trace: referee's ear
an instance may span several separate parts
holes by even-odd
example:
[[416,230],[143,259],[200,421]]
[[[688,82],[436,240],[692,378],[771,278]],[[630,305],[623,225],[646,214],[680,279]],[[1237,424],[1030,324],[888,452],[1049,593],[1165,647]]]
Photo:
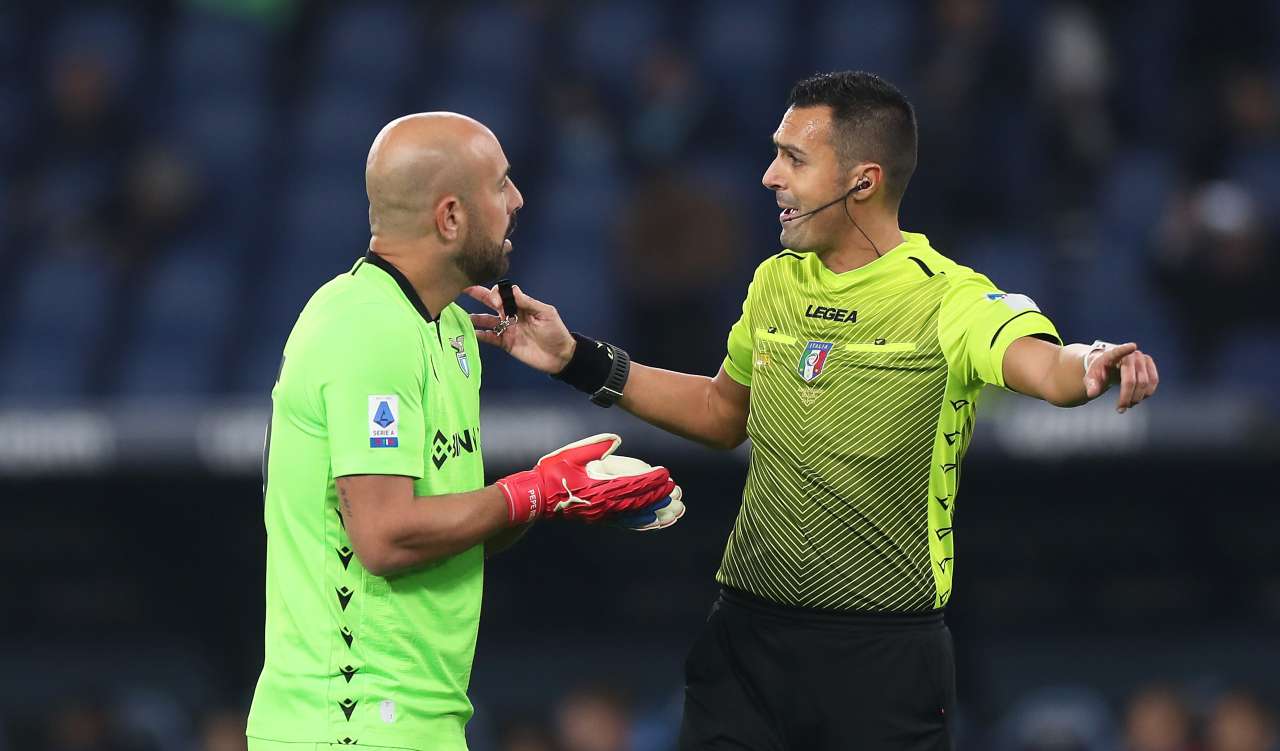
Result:
[[867,201],[879,193],[884,175],[882,167],[878,163],[870,162],[856,165],[850,172],[850,180],[848,188],[851,192],[851,197],[857,202]]
[[452,243],[459,238],[466,220],[465,210],[459,197],[451,194],[442,197],[435,205],[434,218],[435,229],[445,243]]

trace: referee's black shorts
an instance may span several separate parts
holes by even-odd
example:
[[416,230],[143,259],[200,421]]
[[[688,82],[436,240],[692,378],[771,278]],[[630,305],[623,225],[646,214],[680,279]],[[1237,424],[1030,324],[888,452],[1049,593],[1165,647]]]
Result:
[[951,751],[951,726],[955,701],[954,659],[950,634],[940,612],[924,614],[850,614],[792,608],[772,603],[740,591],[724,588],[687,660],[685,706],[680,738],[680,751]]

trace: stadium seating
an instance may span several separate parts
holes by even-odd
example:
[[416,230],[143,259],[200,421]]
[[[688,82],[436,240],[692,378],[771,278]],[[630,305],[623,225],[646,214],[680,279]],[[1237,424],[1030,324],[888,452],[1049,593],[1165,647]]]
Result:
[[[703,184],[735,211],[745,240],[740,257],[706,293],[733,309],[750,268],[778,249],[774,202],[758,182],[771,156],[763,144],[776,123],[789,81],[814,69],[869,68],[902,84],[924,113],[936,112],[914,52],[944,24],[938,10],[883,0],[814,3],[811,13],[793,13],[771,2],[703,0],[684,7],[633,0],[591,4],[566,12],[537,4],[465,5],[430,13],[405,0],[326,5],[291,27],[211,9],[208,3],[178,3],[169,14],[150,17],[129,6],[70,5],[33,26],[21,10],[0,11],[0,63],[35,56],[45,72],[78,55],[92,54],[107,66],[115,104],[133,131],[111,142],[118,153],[77,152],[75,136],[48,125],[46,78],[0,74],[0,165],[0,238],[42,260],[16,280],[15,323],[0,330],[0,349],[70,364],[118,362],[118,368],[56,383],[68,394],[104,387],[146,391],[158,380],[196,396],[223,390],[260,392],[274,372],[283,338],[309,294],[363,251],[367,238],[362,173],[367,146],[385,121],[414,110],[454,109],[477,117],[499,134],[526,200],[511,273],[576,321],[591,321],[599,334],[625,332],[615,286],[618,222],[631,192],[652,169],[673,170]],[[1163,127],[1177,83],[1170,57],[1144,53],[1175,46],[1182,16],[1142,12],[1151,2],[1108,12],[1106,28],[1115,58],[1111,111],[1120,137],[1093,194],[1085,197],[1084,236],[1060,234],[1057,187],[1038,135],[1046,105],[1008,93],[960,104],[956,122],[932,123],[905,212],[908,229],[925,232],[1004,286],[1032,293],[1070,338],[1134,336],[1162,358],[1162,373],[1181,373],[1187,347],[1145,260],[1185,173],[1180,159],[1205,136]],[[53,264],[70,264],[81,278],[106,261],[62,260],[70,228],[85,228],[104,249],[120,242],[117,201],[137,148],[171,148],[195,174],[198,204],[176,235],[204,238],[199,253],[178,243],[131,277],[137,302],[165,322],[147,322],[137,310],[123,315],[134,324],[91,334],[77,327],[77,312],[37,311],[24,292]],[[1238,148],[1219,171],[1254,196],[1272,234],[1280,211],[1280,144],[1265,138]],[[991,37],[1029,70],[1046,14],[1031,4],[999,3],[992,8]],[[157,336],[179,324],[237,343],[200,366],[169,374],[158,365]],[[672,104],[648,99],[646,72],[663,55],[688,69],[694,99]],[[165,316],[165,306],[178,301],[174,285],[208,274],[208,309]],[[117,281],[104,271],[82,298],[103,306],[88,324],[111,316]],[[72,331],[56,339],[63,352],[17,323],[36,315]],[[491,386],[537,387],[545,381],[494,365]],[[977,183],[961,175],[966,164],[981,164],[991,178]],[[37,378],[25,369],[8,379],[15,395]],[[1140,27],[1143,45],[1117,44]],[[718,350],[720,339],[689,345]]]
[[168,72],[178,96],[199,98],[225,96],[264,100],[274,69],[272,55],[272,37],[267,29],[240,20],[199,11],[187,11],[181,15],[167,39],[168,47],[164,69]]
[[238,267],[226,262],[223,239],[213,236],[197,238],[179,246],[149,269],[150,277],[132,309],[133,314],[115,385],[117,393],[126,398],[180,397],[217,391],[224,377],[228,330],[241,313],[235,299]]
[[408,78],[414,76],[421,19],[412,12],[410,2],[363,2],[356,4],[338,4],[324,19],[312,49],[314,57],[314,79],[327,86],[339,88],[345,91],[363,92],[370,98],[386,99],[394,95]]
[[[807,69],[820,70],[859,69],[876,71],[891,80],[909,81],[912,59],[912,36],[918,22],[912,4],[881,0],[851,4],[834,0],[823,4],[813,23],[812,64],[797,74],[802,75]],[[874,34],[861,33],[867,29],[876,29]]]
[[4,326],[8,334],[3,350],[3,384],[0,388],[0,399],[23,407],[23,400],[35,396],[73,400],[86,398],[100,375],[96,370],[96,357],[100,354],[112,304],[110,271],[94,248],[85,250],[79,258],[57,259],[38,259],[19,276],[16,300]]

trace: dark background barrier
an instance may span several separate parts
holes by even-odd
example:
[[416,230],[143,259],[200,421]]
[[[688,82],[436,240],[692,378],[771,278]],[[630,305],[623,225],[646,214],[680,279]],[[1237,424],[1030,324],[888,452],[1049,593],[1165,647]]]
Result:
[[[1167,680],[1207,695],[1243,684],[1272,699],[1280,689],[1274,668],[1280,661],[1280,569],[1275,555],[1280,519],[1265,499],[1268,461],[1212,454],[1056,462],[976,458],[966,465],[958,523],[957,595],[947,614],[957,643],[965,738],[972,748],[991,748],[1005,718],[1034,710],[1024,705],[1051,690],[1077,690],[1106,719],[1137,688]],[[43,722],[55,721],[63,703],[84,695],[145,704],[147,696],[162,697],[184,718],[245,705],[261,661],[264,537],[258,481],[196,473],[5,482],[0,491],[15,502],[0,565],[9,572],[0,694],[23,749]],[[550,718],[556,699],[583,685],[624,690],[629,707],[658,727],[680,694],[682,661],[717,591],[713,576],[737,503],[745,468],[736,458],[695,449],[670,462],[687,490],[690,512],[677,527],[651,536],[560,523],[541,523],[519,546],[490,561],[474,680],[477,734],[493,732],[511,718]]]

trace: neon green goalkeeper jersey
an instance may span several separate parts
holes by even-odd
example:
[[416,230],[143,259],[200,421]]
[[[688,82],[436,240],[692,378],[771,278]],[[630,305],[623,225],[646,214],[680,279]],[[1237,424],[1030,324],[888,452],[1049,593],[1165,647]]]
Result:
[[1053,325],[1027,296],[1000,292],[987,278],[936,253],[923,235],[903,232],[905,241],[868,265],[840,274],[830,271],[815,254],[785,251],[765,261],[754,274],[740,320],[731,329],[724,368],[730,377],[751,389],[748,430],[753,445],[743,501],[717,576],[719,582],[783,604],[837,610],[909,612],[942,608],[950,598],[954,564],[954,521],[961,462],[972,437],[978,396],[984,383],[1003,387],[1002,358],[1011,341],[1028,335],[1061,342]]
[[266,631],[265,660],[248,721],[248,736],[276,741],[379,746],[433,751],[465,749],[464,726],[473,712],[467,694],[481,607],[483,545],[403,574],[383,577],[368,573],[354,553],[335,492],[335,477],[368,474],[412,476],[416,497],[476,490],[484,485],[478,426],[480,366],[473,328],[466,313],[452,303],[435,319],[406,279],[386,261],[371,254],[314,293],[286,342],[280,374],[272,393],[273,409],[264,458],[265,521],[267,533]]

